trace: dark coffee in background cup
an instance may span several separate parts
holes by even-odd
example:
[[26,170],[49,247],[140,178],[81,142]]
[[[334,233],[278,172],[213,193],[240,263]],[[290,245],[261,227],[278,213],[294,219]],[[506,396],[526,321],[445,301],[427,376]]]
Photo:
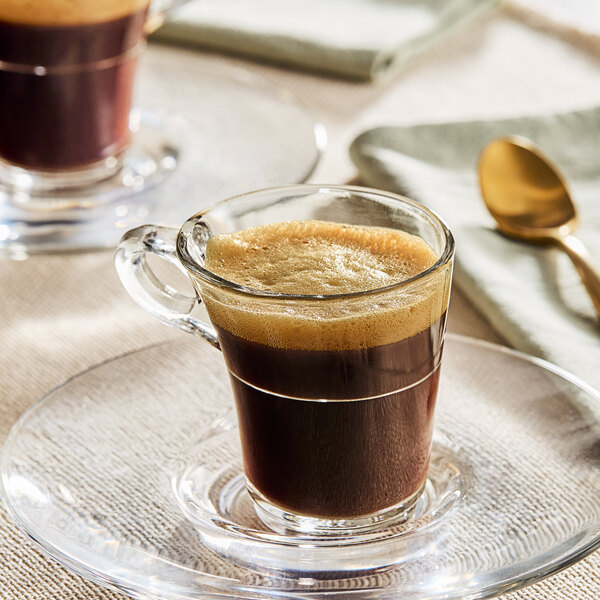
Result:
[[[444,272],[406,298],[384,292],[367,300],[332,298],[329,317],[327,306],[311,307],[310,301],[288,301],[284,310],[265,299],[251,303],[235,297],[218,295],[210,286],[201,285],[199,289],[216,330],[231,377],[237,407],[246,476],[255,493],[283,510],[318,518],[344,518],[370,514],[404,503],[408,504],[419,495],[427,475],[449,284],[448,272]],[[307,221],[262,226],[232,235],[212,237],[207,243],[205,268],[226,279],[255,289],[294,294],[338,294],[380,288],[416,276],[435,263],[438,258],[422,239],[396,230]]]
[[35,170],[48,171],[80,168],[119,154],[129,143],[129,117],[137,58],[143,42],[143,31],[149,0],[82,0],[74,3],[63,0],[1,0],[0,5],[0,159],[13,165]]

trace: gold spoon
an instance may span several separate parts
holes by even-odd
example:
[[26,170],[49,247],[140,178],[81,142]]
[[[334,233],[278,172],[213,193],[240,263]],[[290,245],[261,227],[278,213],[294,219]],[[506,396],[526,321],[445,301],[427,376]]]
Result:
[[564,250],[575,266],[600,317],[600,274],[592,265],[589,253],[584,246],[572,233],[579,226],[576,211],[564,179],[557,169],[529,140],[516,136],[494,140],[485,147],[479,159],[478,171],[481,191],[485,204],[501,230],[507,236],[524,241],[543,244],[554,243]]

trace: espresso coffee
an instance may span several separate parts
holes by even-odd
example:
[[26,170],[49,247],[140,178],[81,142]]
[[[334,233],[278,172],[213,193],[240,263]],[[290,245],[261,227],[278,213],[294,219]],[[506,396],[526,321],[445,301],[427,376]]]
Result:
[[297,514],[323,518],[353,517],[370,514],[405,502],[419,493],[427,475],[448,293],[446,276],[432,277],[430,284],[403,296],[389,292],[344,298],[343,294],[379,289],[411,278],[433,266],[438,257],[421,238],[399,231],[312,221],[266,225],[230,235],[211,237],[206,247],[206,268],[223,278],[261,291],[324,296],[321,300],[261,298],[254,302],[218,293],[206,285],[200,290],[218,336],[229,371],[236,401],[246,477],[255,491],[274,505]]
[[126,148],[129,142],[129,116],[137,57],[142,40],[148,0],[85,0],[76,3],[63,0],[5,0],[0,5],[0,60],[6,64],[0,67],[0,159],[17,166],[35,170],[50,171],[80,168],[117,154]]

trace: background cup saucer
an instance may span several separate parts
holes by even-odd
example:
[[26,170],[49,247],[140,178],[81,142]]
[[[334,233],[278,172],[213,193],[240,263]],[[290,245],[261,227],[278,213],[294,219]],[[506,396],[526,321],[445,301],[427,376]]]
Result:
[[174,48],[154,48],[151,44],[142,58],[137,82],[136,105],[142,108],[132,113],[133,143],[124,156],[124,164],[117,174],[96,186],[68,190],[53,196],[41,194],[28,195],[0,183],[0,255],[20,259],[35,253],[97,249],[115,246],[125,231],[148,222],[178,227],[190,216],[219,200],[253,189],[306,181],[316,167],[326,144],[325,130],[312,114],[289,92],[270,85],[244,69],[214,64],[197,52]]

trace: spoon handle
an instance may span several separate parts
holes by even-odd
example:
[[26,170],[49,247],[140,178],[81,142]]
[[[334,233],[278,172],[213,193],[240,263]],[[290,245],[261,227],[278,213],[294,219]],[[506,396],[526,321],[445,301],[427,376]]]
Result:
[[599,318],[600,316],[600,274],[597,269],[593,266],[590,254],[581,241],[572,235],[568,235],[555,238],[557,242],[570,258],[574,265],[592,301]]

